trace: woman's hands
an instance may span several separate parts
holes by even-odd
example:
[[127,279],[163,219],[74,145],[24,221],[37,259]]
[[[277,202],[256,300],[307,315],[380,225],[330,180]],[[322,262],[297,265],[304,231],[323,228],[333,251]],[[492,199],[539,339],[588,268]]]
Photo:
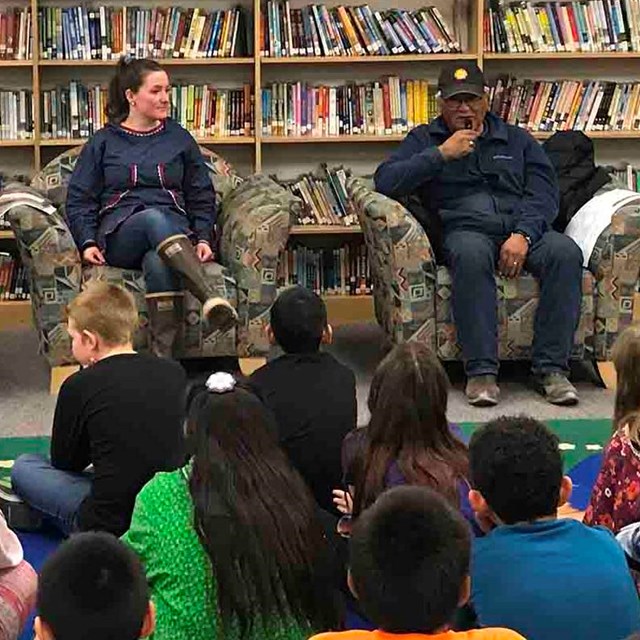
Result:
[[100,249],[96,246],[92,246],[83,250],[82,254],[82,258],[84,262],[94,265],[105,265],[106,261]]
[[352,514],[353,508],[353,500],[349,492],[340,489],[336,489],[332,491],[333,495],[333,502],[339,512],[343,514],[348,515]]
[[195,250],[200,262],[204,263],[213,260],[214,256],[213,252],[210,245],[207,242],[201,241],[196,244]]

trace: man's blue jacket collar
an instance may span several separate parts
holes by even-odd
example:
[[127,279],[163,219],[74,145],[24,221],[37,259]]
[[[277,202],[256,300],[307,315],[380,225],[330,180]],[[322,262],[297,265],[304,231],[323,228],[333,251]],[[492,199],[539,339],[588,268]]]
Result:
[[[491,138],[508,141],[508,129],[504,121],[493,113],[489,112],[484,119],[487,126],[486,138]],[[428,130],[431,135],[444,138],[449,137],[451,133],[446,125],[442,116],[439,116],[428,125]]]

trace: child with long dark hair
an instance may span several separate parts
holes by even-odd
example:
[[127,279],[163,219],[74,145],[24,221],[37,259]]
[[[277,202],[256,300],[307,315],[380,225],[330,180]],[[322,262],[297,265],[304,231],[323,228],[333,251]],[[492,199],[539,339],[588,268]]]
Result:
[[640,521],[640,326],[630,326],[620,335],[614,347],[613,358],[617,379],[613,424],[613,434],[605,450],[601,469],[591,494],[590,503],[585,513],[584,522],[590,525],[602,525],[617,533],[624,526]]
[[[348,483],[356,485],[352,511],[355,518],[374,501],[386,488],[404,484],[429,486],[459,508],[469,520],[473,522],[473,514],[467,499],[469,487],[467,480],[468,459],[466,447],[447,420],[448,378],[437,357],[426,345],[410,342],[395,347],[378,366],[371,384],[368,401],[371,417],[368,428],[354,431],[345,438],[344,464]],[[350,512],[351,500],[347,492],[339,490],[334,492],[336,505],[344,513]]]
[[187,287],[203,305],[203,314],[212,330],[224,331],[234,325],[238,315],[229,302],[217,296],[206,275],[202,264],[214,258],[212,246],[217,213],[215,195],[210,176],[196,142],[189,132],[169,117],[170,97],[170,80],[164,68],[154,60],[123,57],[119,62],[110,84],[107,108],[109,123],[90,138],[82,150],[68,185],[66,212],[72,234],[85,262],[94,265],[109,265],[129,269],[142,269],[145,281],[153,351],[159,356],[171,357],[183,320],[183,286]]
[[305,484],[277,444],[272,415],[252,392],[240,386],[230,374],[216,373],[207,380],[207,390],[194,398],[189,412],[188,430],[193,456],[189,464],[177,472],[159,474],[139,493],[130,529],[123,539],[138,553],[146,569],[157,614],[156,640],[198,640],[246,638],[306,639],[312,631],[336,627],[339,622],[338,599],[328,572],[325,541],[314,503]]

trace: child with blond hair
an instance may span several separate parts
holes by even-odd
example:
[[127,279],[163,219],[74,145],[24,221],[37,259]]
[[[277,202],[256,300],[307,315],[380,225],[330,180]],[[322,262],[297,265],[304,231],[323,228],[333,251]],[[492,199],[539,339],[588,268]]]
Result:
[[132,336],[138,321],[133,296],[120,287],[102,282],[92,282],[68,307],[68,329],[72,342],[73,355],[83,368],[66,380],[60,390],[56,406],[51,439],[50,458],[32,454],[21,455],[15,462],[11,477],[14,492],[65,534],[78,530],[103,530],[120,536],[128,529],[135,498],[139,490],[158,471],[175,469],[184,462],[182,424],[187,377],[179,364],[147,354],[135,353],[132,344]]

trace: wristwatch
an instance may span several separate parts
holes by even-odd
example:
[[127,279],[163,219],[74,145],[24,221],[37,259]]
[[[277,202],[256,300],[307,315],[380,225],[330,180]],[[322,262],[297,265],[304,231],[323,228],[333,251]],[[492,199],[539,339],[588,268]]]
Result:
[[526,241],[529,247],[531,246],[532,242],[530,236],[528,235],[524,232],[520,230],[516,230],[512,232],[514,234],[521,235]]

